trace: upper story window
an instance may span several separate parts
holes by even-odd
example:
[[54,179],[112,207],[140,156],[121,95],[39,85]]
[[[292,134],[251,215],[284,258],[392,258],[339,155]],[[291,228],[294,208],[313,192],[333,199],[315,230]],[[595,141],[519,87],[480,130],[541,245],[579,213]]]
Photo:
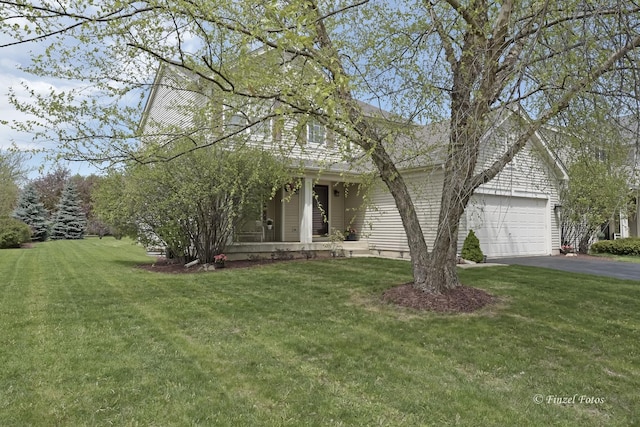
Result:
[[226,121],[226,131],[230,133],[234,133],[246,128],[247,124],[247,119],[242,113],[229,110],[225,116],[227,120]]
[[596,148],[595,151],[595,157],[598,161],[605,162],[608,160],[608,156],[607,152],[603,149],[599,148]]
[[264,140],[271,139],[273,130],[272,121],[271,117],[264,120],[258,123],[252,127],[252,131],[256,135]]
[[326,131],[324,126],[319,122],[315,120],[310,120],[307,125],[307,141],[314,144],[321,145],[325,144],[326,140]]

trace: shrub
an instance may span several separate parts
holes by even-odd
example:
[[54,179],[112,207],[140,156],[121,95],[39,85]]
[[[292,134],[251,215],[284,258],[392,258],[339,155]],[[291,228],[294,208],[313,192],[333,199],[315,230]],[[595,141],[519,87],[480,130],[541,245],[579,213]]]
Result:
[[470,230],[467,236],[464,241],[461,255],[463,259],[472,261],[477,262],[482,262],[484,259],[484,255],[480,247],[479,239],[478,239],[473,230]]
[[591,251],[594,253],[607,253],[615,255],[625,255],[640,256],[640,238],[623,238],[625,239],[609,240],[605,240],[594,243],[591,247]]
[[31,241],[31,230],[29,226],[21,221],[13,218],[5,217],[0,217],[0,249],[21,247],[20,244]]

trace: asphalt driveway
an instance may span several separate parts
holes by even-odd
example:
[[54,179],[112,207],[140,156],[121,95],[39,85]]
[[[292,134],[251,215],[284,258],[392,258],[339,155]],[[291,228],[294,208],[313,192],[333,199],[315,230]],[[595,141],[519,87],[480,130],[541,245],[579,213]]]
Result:
[[572,257],[562,256],[539,256],[535,257],[524,257],[500,258],[490,259],[489,262],[502,264],[532,266],[554,269],[570,272],[590,274],[621,279],[627,279],[640,281],[640,263],[621,262],[613,261],[595,257],[583,256]]

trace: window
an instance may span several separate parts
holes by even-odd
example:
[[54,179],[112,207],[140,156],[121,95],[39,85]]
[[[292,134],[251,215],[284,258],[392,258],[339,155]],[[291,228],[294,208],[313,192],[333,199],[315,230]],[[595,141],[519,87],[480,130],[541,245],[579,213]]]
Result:
[[325,128],[322,124],[315,120],[310,120],[307,125],[307,141],[316,144],[321,145],[325,143]]
[[598,161],[602,162],[606,162],[608,158],[607,152],[603,149],[597,148],[595,150],[595,157]]
[[253,126],[253,131],[256,135],[265,140],[271,139],[272,135],[272,122],[271,118],[268,118]]
[[230,133],[236,132],[246,127],[247,125],[247,121],[245,117],[241,113],[237,112],[232,113],[231,111],[228,112],[227,131]]

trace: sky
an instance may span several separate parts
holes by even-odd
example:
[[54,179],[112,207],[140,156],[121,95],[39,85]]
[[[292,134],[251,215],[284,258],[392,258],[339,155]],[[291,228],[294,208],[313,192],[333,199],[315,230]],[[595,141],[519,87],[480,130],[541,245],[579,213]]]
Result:
[[[0,120],[5,120],[11,122],[15,120],[21,121],[28,120],[28,116],[19,112],[10,104],[8,94],[11,87],[16,91],[17,95],[23,99],[29,99],[26,91],[20,84],[24,82],[35,91],[40,93],[49,92],[50,88],[73,85],[73,82],[64,82],[38,77],[21,71],[18,67],[29,65],[31,52],[37,52],[45,47],[43,44],[27,44],[0,48]],[[23,133],[14,130],[8,125],[0,123],[0,149],[4,150],[14,145],[21,150],[29,150],[43,146],[48,149],[55,149],[55,144],[49,144],[45,146],[40,142],[34,142],[31,134]],[[29,179],[34,179],[41,174],[45,174],[55,166],[53,162],[46,160],[44,154],[38,154],[33,156],[29,162],[28,167],[33,170],[29,173]],[[64,162],[60,164],[70,170],[71,174],[87,175],[100,172],[86,162]],[[6,35],[0,34],[0,44],[4,44],[9,40]]]

